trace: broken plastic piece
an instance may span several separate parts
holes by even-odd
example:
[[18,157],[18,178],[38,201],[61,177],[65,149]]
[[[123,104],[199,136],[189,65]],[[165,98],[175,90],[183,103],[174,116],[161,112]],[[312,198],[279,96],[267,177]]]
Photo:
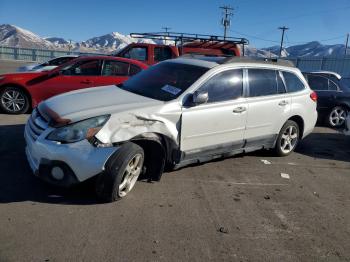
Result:
[[261,163],[262,161],[265,165],[269,165],[272,163],[270,161],[263,159],[261,159]]
[[290,178],[289,174],[283,173],[280,174],[282,178],[289,179],[290,179]]

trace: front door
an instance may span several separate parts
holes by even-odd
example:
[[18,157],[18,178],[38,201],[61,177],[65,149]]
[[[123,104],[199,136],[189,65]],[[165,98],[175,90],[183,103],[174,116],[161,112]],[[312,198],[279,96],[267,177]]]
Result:
[[192,155],[200,154],[215,154],[215,152],[231,151],[238,148],[242,148],[247,114],[247,107],[246,100],[243,96],[243,75],[241,69],[234,69],[221,72],[213,76],[197,90],[197,93],[204,92],[208,92],[208,99],[207,103],[183,108],[182,115],[180,148],[190,159]]
[[62,71],[57,75],[50,78],[49,79],[38,84],[37,88],[39,88],[44,92],[41,92],[42,96],[41,99],[43,100],[56,95],[74,90],[96,86],[96,81],[100,78],[101,72],[100,60],[92,59],[88,60],[79,61],[62,69]]

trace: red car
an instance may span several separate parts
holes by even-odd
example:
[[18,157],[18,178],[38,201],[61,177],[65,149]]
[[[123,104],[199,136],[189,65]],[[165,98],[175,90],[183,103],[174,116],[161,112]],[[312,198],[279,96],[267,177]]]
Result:
[[123,82],[131,76],[149,67],[141,62],[124,58],[108,56],[87,56],[77,58],[66,63],[50,71],[40,72],[13,73],[0,75],[0,109],[5,112],[11,114],[19,114],[27,112],[28,110],[37,106],[39,102],[53,96],[74,90],[99,86],[115,84],[119,84]]

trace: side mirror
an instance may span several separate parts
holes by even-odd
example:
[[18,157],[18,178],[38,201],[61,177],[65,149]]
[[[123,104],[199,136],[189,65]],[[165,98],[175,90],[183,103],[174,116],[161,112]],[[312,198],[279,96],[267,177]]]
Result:
[[193,100],[193,104],[197,105],[206,103],[208,101],[209,95],[208,97],[208,92],[206,91],[198,92],[196,91],[193,95],[192,102]]

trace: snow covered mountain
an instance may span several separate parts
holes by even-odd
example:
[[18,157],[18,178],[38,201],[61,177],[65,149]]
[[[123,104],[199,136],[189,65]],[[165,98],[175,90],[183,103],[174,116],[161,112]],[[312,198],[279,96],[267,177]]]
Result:
[[[0,25],[0,46],[6,46],[28,48],[68,50],[84,52],[111,53],[119,50],[129,44],[133,42],[160,43],[164,43],[164,40],[156,40],[132,38],[132,37],[115,32],[96,37],[80,42],[70,42],[63,38],[59,37],[51,37],[43,38],[29,31],[13,25],[5,24]],[[323,45],[316,41],[315,41],[304,44],[291,46],[283,49],[282,56],[287,57],[301,57],[310,56],[314,57],[343,55],[344,53],[345,46],[340,44],[336,45]],[[268,57],[276,57],[279,53],[279,46],[274,46],[266,48],[258,49],[252,46],[245,46],[245,54],[249,56]],[[167,44],[171,43],[167,40]]]
[[28,48],[33,48],[52,49],[56,47],[50,42],[29,31],[16,26],[5,24],[1,25],[0,26],[0,45],[3,46],[10,46]]

